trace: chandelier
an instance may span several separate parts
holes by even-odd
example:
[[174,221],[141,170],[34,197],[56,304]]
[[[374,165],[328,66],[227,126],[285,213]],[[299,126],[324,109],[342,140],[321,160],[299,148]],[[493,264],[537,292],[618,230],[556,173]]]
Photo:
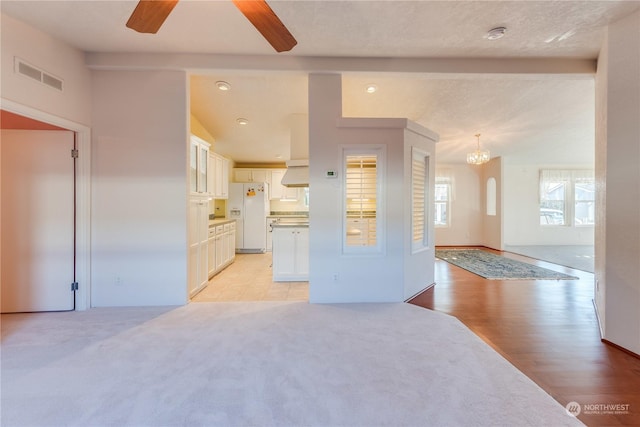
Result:
[[480,134],[476,134],[477,142],[477,149],[474,151],[467,154],[467,164],[480,165],[489,162],[490,158],[490,152],[487,150],[480,150]]

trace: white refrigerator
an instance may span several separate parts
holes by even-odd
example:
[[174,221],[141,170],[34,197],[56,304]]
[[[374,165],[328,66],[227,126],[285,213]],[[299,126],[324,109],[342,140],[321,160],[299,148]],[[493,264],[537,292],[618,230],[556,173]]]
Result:
[[270,209],[267,183],[230,183],[229,187],[229,197],[227,202],[228,214],[228,218],[236,220],[236,252],[241,253],[264,253],[266,250],[266,218],[269,214]]

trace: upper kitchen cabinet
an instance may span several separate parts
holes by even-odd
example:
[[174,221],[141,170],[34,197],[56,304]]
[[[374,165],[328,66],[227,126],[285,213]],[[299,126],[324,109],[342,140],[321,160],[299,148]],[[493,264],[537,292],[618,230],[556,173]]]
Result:
[[270,195],[270,199],[277,200],[299,200],[299,195],[298,188],[291,187],[287,187],[281,184],[282,179],[287,169],[277,169],[271,171],[271,180]]
[[230,161],[224,157],[216,153],[210,152],[209,155],[209,189],[215,199],[228,199],[229,179],[229,167]]
[[238,168],[234,168],[234,181],[239,183],[260,182],[266,182],[271,184],[271,171],[268,169],[258,169]]
[[207,195],[211,192],[208,186],[209,182],[208,175],[209,151],[210,144],[203,140],[193,135],[192,134],[190,141],[190,177],[190,193],[195,194]]

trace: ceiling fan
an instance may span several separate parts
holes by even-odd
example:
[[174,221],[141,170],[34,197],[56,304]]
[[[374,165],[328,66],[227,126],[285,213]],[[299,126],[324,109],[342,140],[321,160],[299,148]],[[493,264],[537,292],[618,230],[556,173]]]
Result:
[[[265,0],[232,0],[236,6],[274,48],[278,52],[289,51],[298,43],[266,2]],[[127,27],[142,33],[156,33],[160,28],[179,0],[140,0],[126,24]]]

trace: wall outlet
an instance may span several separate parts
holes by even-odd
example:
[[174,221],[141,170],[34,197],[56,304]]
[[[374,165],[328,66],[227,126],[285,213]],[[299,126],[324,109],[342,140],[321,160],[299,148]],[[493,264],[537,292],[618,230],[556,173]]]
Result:
[[122,286],[123,284],[123,280],[121,276],[115,276],[114,279],[114,284],[117,286]]
[[333,277],[333,281],[336,282],[339,280],[339,275],[336,273],[334,273],[332,277]]

